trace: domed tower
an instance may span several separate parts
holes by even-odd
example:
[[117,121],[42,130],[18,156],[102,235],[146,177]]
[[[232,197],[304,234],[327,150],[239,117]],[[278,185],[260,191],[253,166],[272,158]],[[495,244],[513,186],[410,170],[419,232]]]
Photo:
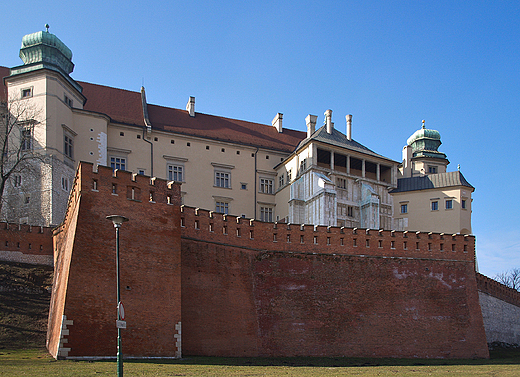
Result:
[[74,69],[71,50],[55,35],[49,32],[47,24],[45,30],[23,36],[19,55],[23,64],[10,69],[10,75],[3,80],[7,88],[10,113],[18,112],[28,119],[19,119],[20,132],[27,138],[24,154],[35,155],[25,163],[31,168],[17,170],[14,183],[7,188],[7,197],[8,205],[2,208],[2,216],[9,221],[48,226],[59,224],[63,218],[79,155],[79,147],[84,144],[77,119],[86,101],[82,88],[70,75]]
[[442,144],[440,134],[437,130],[426,129],[424,120],[423,120],[421,129],[417,130],[407,141],[407,145],[403,149],[403,162],[400,169],[403,177],[410,177],[419,175],[445,173],[449,161],[444,153],[438,151],[439,146]]

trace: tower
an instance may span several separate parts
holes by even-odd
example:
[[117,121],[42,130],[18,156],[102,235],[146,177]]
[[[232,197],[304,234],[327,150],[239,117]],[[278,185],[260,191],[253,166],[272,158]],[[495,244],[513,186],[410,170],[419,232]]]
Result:
[[7,184],[4,194],[5,201],[2,210],[2,218],[7,221],[49,226],[59,224],[63,218],[77,163],[75,159],[78,130],[76,128],[73,111],[82,109],[86,100],[82,93],[82,87],[70,77],[74,67],[71,50],[56,36],[50,33],[46,24],[46,30],[26,35],[22,39],[20,54],[23,64],[10,69],[9,76],[4,79],[7,88],[8,106],[11,117],[18,116],[17,125],[25,143],[20,151],[25,155],[32,155],[21,168],[16,170]]

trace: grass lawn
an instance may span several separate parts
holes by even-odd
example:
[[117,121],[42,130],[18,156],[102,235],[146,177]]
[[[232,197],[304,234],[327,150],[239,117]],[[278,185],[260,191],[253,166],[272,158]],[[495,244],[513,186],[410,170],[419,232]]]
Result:
[[[327,358],[228,358],[206,357],[187,357],[181,360],[125,360],[124,365],[124,376],[303,376],[454,376],[520,376],[520,351],[493,353],[491,360],[437,360]],[[31,349],[29,350],[0,350],[0,376],[87,376],[116,375],[116,361],[56,361],[43,349]]]

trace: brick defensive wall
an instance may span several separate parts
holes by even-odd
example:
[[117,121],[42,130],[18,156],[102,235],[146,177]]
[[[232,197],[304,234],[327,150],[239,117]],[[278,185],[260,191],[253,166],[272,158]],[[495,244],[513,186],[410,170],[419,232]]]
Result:
[[126,311],[127,328],[122,331],[124,356],[147,357],[179,357],[183,355],[242,356],[340,356],[454,358],[489,357],[475,278],[474,250],[475,242],[473,236],[398,232],[305,225],[266,223],[180,205],[180,185],[103,167],[93,172],[91,164],[80,163],[64,223],[53,232],[56,250],[55,279],[49,319],[48,348],[55,357],[103,357],[116,355],[116,303],[115,232],[106,215],[119,214],[131,219],[121,227],[121,275],[122,297]]
[[477,292],[474,265],[475,241],[473,236],[383,231],[307,225],[266,223],[184,206],[181,211],[182,245],[182,289],[183,353],[190,355],[238,356],[337,356],[451,358],[489,357]]
[[116,355],[116,333],[117,305],[115,237],[114,225],[105,217],[112,214],[122,215],[130,219],[121,227],[120,248],[121,299],[125,308],[127,328],[122,330],[124,357],[179,357],[181,352],[180,229],[180,185],[160,180],[99,166],[97,171],[93,171],[93,164],[81,163],[73,186],[64,222],[55,230],[56,260],[47,339],[47,346],[53,357],[108,357]]
[[501,283],[484,275],[477,273],[477,286],[479,291],[484,293],[516,306],[520,308],[520,292]]
[[52,228],[46,227],[39,227],[22,224],[13,224],[4,222],[0,224],[0,260],[4,261],[53,266],[53,255]]

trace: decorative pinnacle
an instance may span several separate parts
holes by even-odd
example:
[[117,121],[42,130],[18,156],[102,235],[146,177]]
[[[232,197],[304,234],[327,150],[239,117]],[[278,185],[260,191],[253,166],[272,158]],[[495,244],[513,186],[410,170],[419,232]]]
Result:
[[45,24],[46,31],[48,34],[49,30],[49,26],[50,28],[49,24]]
[[425,120],[422,120],[422,128],[425,129]]

